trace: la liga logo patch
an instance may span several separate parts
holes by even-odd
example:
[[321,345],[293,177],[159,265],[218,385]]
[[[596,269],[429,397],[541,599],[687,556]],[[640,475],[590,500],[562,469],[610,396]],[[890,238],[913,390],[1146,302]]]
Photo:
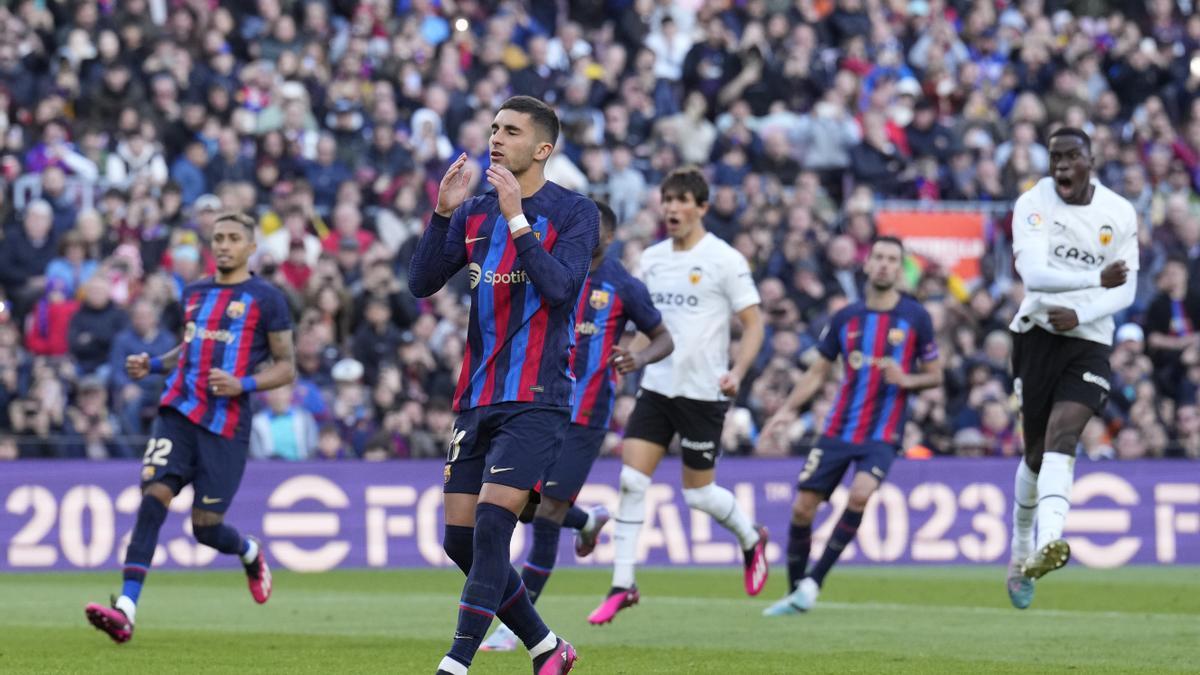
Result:
[[1027,217],[1027,221],[1028,225],[1034,228],[1038,228],[1042,225],[1043,221],[1042,217],[1037,213],[1032,213]]

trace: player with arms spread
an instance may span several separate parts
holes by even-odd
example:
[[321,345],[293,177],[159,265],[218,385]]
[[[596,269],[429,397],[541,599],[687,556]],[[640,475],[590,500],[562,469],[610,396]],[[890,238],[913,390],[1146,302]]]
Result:
[[[898,451],[903,432],[910,392],[942,385],[943,375],[930,315],[918,301],[896,288],[903,268],[903,246],[899,238],[876,237],[864,268],[868,278],[863,300],[850,305],[835,314],[817,346],[818,356],[764,430],[764,437],[780,434],[795,418],[795,414],[823,387],[839,354],[843,364],[843,379],[817,446],[811,449],[799,477],[792,515],[787,552],[790,594],[763,611],[767,617],[803,613],[814,605],[823,582],[846,546],[853,541],[869,500],[885,478]],[[808,571],[813,519],[820,504],[828,499],[841,481],[852,461],[856,467],[847,503],[818,563]]]
[[[576,529],[575,553],[584,558],[594,550],[598,534],[610,517],[602,505],[585,512],[573,504],[600,452],[609,428],[615,398],[617,374],[628,374],[668,356],[673,349],[673,341],[643,284],[628,273],[619,260],[605,255],[615,236],[616,216],[608,205],[599,203],[601,230],[600,244],[594,252],[591,267],[576,309],[576,352],[574,364],[577,385],[570,426],[558,461],[546,477],[545,487],[533,521],[533,542],[521,576],[532,601],[536,602],[556,563],[561,526]],[[512,651],[516,646],[516,636],[502,624],[481,648],[490,651]],[[629,321],[651,340],[645,348],[634,353],[619,344]]]
[[[249,393],[291,384],[295,374],[290,310],[282,291],[248,272],[248,260],[256,249],[254,219],[238,213],[220,215],[213,226],[212,251],[218,268],[215,277],[190,284],[182,293],[186,320],[184,342],[164,355],[152,357],[144,353],[127,357],[126,370],[135,381],[151,373],[169,373],[152,436],[143,458],[142,479],[143,497],[125,558],[123,593],[108,607],[94,603],[86,606],[87,620],[120,644],[132,638],[137,603],[171,500],[190,482],[196,491],[190,520],[196,540],[225,554],[238,555],[244,566],[252,596],[260,605],[269,599],[273,585],[262,549],[254,538],[245,538],[222,520],[240,485],[249,449],[250,423]],[[272,362],[258,373],[256,369],[268,359]]]
[[445,470],[444,501],[445,517],[444,550],[466,575],[453,645],[440,664],[438,673],[465,675],[494,616],[499,615],[529,649],[536,675],[567,673],[576,661],[575,648],[549,630],[538,615],[520,577],[508,562],[511,538],[519,515],[560,452],[570,421],[575,379],[570,368],[576,306],[599,236],[599,212],[592,201],[545,179],[544,169],[559,133],[559,120],[546,103],[521,95],[505,101],[493,121],[487,179],[495,190],[468,200],[469,171],[465,154],[454,161],[441,181],[435,213],[420,240],[409,268],[409,287],[418,298],[434,294],[461,268],[468,267],[471,301],[467,346],[453,405],[458,413]]
[[[1014,332],[1013,368],[1023,419],[1025,453],[1015,476],[1013,548],[1006,583],[1013,606],[1023,609],[1033,602],[1033,581],[1066,564],[1071,550],[1061,535],[1069,508],[1076,448],[1081,433],[1091,416],[1102,409],[1109,395],[1111,368],[1109,360],[1114,331],[1114,315],[1134,302],[1139,261],[1136,211],[1127,200],[1090,178],[1093,161],[1089,136],[1077,128],[1062,128],[1053,133],[1048,142],[1053,176],[1044,178],[1016,201],[1013,217],[1013,247],[1016,267],[1027,292],[1009,328]],[[1032,534],[1036,515],[1036,545]]]
[[[675,435],[679,434],[683,457],[682,481],[684,498],[689,507],[708,513],[737,537],[744,554],[744,586],[750,596],[760,592],[767,578],[766,529],[751,522],[738,506],[732,492],[715,484],[715,468],[729,396],[734,396],[761,347],[765,335],[759,296],[745,258],[735,249],[706,231],[701,221],[708,208],[708,186],[702,174],[692,167],[670,173],[659,188],[669,238],[644,250],[640,263],[641,275],[674,340],[675,348],[669,357],[646,368],[636,404],[627,425],[622,455],[619,504],[614,535],[615,549],[613,584],[606,598],[587,618],[591,624],[609,623],[620,610],[636,604],[640,597],[634,581],[638,537],[645,514],[645,498],[654,472]],[[736,314],[744,328],[734,365],[729,367],[731,319]]]

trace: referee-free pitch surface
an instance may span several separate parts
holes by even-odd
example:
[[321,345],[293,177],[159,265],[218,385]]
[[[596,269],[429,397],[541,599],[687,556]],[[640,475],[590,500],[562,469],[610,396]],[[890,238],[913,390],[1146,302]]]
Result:
[[[784,593],[783,569],[776,569],[763,595],[752,600],[743,594],[740,570],[652,569],[638,571],[642,602],[605,627],[588,626],[584,618],[609,587],[607,571],[557,569],[538,605],[551,627],[579,647],[578,673],[862,673],[1200,672],[1200,567],[1095,570],[1069,567],[1040,581],[1033,609],[1020,611],[1009,608],[1001,567],[867,568],[848,566],[830,575],[817,607],[806,616],[763,618],[760,611]],[[431,673],[450,643],[463,576],[451,570],[343,571],[312,575],[277,572],[271,603],[261,607],[250,601],[240,569],[215,572],[151,572],[139,611],[133,642],[118,646],[84,622],[83,604],[103,600],[119,585],[119,573],[10,574],[0,577],[0,672],[128,673],[135,672]],[[479,653],[471,673],[528,673],[530,659],[523,653]]]

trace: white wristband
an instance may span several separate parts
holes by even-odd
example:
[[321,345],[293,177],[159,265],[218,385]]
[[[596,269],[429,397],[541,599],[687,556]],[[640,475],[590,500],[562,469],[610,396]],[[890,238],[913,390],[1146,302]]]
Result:
[[511,233],[515,235],[519,231],[530,226],[524,214],[522,213],[507,222]]

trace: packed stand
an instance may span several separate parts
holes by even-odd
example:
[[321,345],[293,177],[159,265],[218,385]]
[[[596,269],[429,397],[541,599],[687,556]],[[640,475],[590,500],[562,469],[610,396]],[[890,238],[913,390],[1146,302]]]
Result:
[[[467,152],[475,182],[484,172],[492,112],[509,95],[530,93],[555,105],[564,131],[547,170],[551,180],[610,202],[622,223],[613,253],[632,268],[644,246],[660,238],[656,184],[673,167],[701,164],[714,187],[705,225],[746,255],[758,280],[769,324],[766,345],[725,426],[728,453],[778,455],[802,452],[829,406],[832,387],[782,442],[756,444],[759,424],[778,407],[831,313],[861,296],[862,264],[878,210],[890,200],[957,201],[988,213],[988,250],[979,280],[959,279],[926,260],[909,261],[910,288],[930,308],[947,366],[947,385],[918,396],[904,442],[909,455],[1013,456],[1020,452],[1006,325],[1022,294],[1007,254],[1008,205],[1049,169],[1045,138],[1060,123],[1082,127],[1092,135],[1097,177],[1132,200],[1143,220],[1139,302],[1120,323],[1111,405],[1082,441],[1088,457],[1200,457],[1200,199],[1200,57],[1200,17],[1169,1],[1079,3],[1090,15],[1073,16],[1063,3],[823,0],[502,2],[402,0],[25,2],[0,10],[0,219],[0,430],[0,457],[140,457],[163,379],[128,380],[122,366],[128,354],[164,352],[181,339],[181,286],[215,270],[206,243],[220,211],[244,209],[260,218],[256,271],[287,291],[296,317],[297,384],[258,396],[251,453],[260,459],[379,459],[441,456],[452,424],[451,399],[464,348],[466,280],[420,302],[404,289],[405,269],[449,159]],[[607,449],[616,453],[636,382],[626,381]]]

